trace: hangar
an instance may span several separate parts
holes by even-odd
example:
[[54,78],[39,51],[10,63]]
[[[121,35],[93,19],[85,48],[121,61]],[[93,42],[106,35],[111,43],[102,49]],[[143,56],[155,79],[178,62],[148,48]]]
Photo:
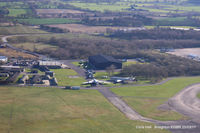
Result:
[[110,56],[106,56],[106,55],[99,54],[99,55],[90,56],[88,59],[90,64],[96,69],[103,70],[111,66],[111,65],[115,66],[116,69],[121,69],[122,67],[122,62]]

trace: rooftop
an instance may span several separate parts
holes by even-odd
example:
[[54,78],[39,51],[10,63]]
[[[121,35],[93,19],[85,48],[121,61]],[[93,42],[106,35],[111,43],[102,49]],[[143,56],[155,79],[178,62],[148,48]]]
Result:
[[95,60],[96,63],[100,63],[111,62],[122,63],[120,61],[110,56],[106,56],[106,55],[99,54],[99,55],[90,56],[89,59]]
[[4,56],[0,56],[0,59],[7,59],[9,57]]

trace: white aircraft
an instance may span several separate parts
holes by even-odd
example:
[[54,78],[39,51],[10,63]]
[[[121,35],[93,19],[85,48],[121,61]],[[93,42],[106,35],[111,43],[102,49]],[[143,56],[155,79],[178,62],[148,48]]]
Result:
[[125,81],[134,81],[135,79],[135,77],[111,77],[110,80],[111,81],[116,84],[117,83],[125,83]]
[[9,77],[9,74],[7,73],[0,73],[0,77]]
[[106,84],[110,84],[110,82],[103,81],[95,79],[93,79],[87,82],[83,82],[82,85],[89,85],[94,86]]

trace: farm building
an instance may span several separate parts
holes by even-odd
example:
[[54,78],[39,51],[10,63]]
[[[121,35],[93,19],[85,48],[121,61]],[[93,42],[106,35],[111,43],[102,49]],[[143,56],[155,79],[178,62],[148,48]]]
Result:
[[94,67],[96,68],[94,69],[101,69],[99,70],[105,69],[111,66],[111,65],[115,66],[116,69],[121,69],[122,67],[122,62],[121,62],[118,60],[110,56],[108,56],[100,54],[101,55],[90,56],[89,59],[88,58],[90,64]]
[[7,63],[8,59],[6,56],[0,56],[0,63]]

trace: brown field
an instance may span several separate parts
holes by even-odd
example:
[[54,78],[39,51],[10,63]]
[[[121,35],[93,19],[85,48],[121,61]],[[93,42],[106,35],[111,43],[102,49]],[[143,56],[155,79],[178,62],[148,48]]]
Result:
[[0,55],[3,55],[9,57],[13,57],[17,58],[20,57],[25,58],[29,58],[33,59],[38,58],[32,55],[20,52],[13,50],[9,48],[0,48]]
[[14,25],[10,22],[11,23],[0,23],[0,26],[12,26]]
[[200,56],[200,48],[185,48],[183,49],[175,49],[175,51],[173,52],[169,52],[167,53],[173,54],[177,56],[186,57],[191,54],[195,55]]
[[36,10],[38,14],[80,14],[84,13],[84,12],[76,10],[62,9],[38,9]]
[[60,24],[56,25],[48,25],[51,27],[55,27],[63,29],[67,29],[71,32],[82,33],[86,33],[90,34],[95,33],[105,33],[107,29],[110,29],[115,30],[120,29],[120,27],[102,26],[89,26],[78,24]]

